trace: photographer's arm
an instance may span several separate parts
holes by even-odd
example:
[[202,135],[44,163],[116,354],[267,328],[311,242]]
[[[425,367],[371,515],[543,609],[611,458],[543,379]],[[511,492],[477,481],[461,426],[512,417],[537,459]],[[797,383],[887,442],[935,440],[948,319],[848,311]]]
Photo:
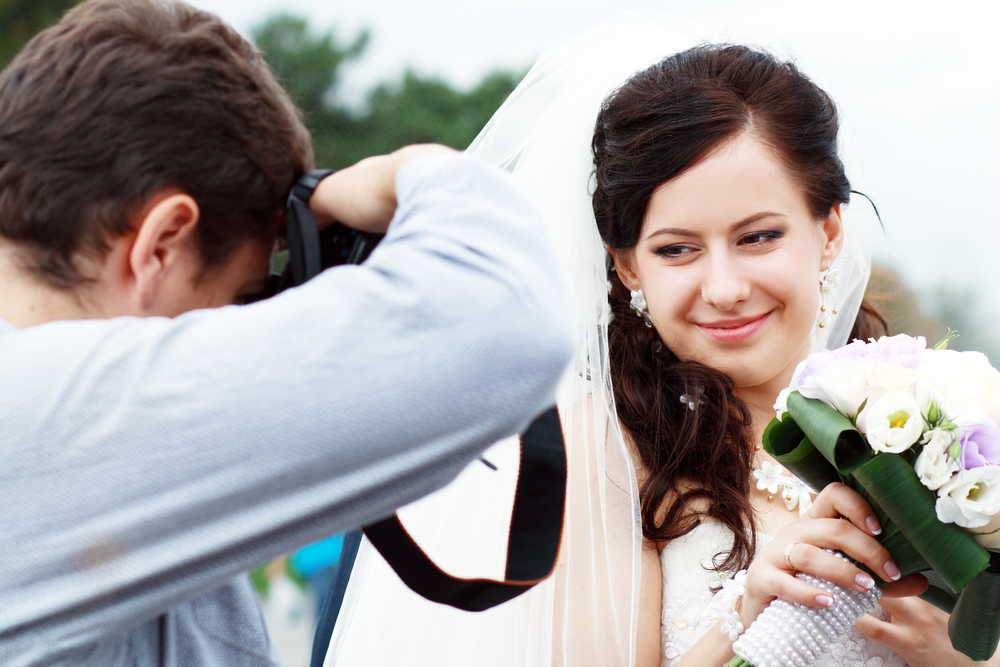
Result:
[[456,154],[453,149],[435,144],[422,144],[404,147],[388,155],[374,156],[365,159],[322,180],[317,187],[309,203],[318,225],[323,228],[335,220],[349,227],[368,233],[384,234],[393,218],[397,205],[395,179],[400,169],[412,159],[426,155],[439,154]]
[[435,155],[410,159],[395,170],[396,215],[385,237],[365,264],[329,270],[303,286],[251,306],[195,311],[179,317],[56,322],[20,330],[0,330],[4,353],[0,359],[0,432],[5,460],[0,469],[0,543],[5,544],[0,577],[0,644],[70,648],[145,622],[282,553],[344,529],[373,521],[445,484],[490,444],[520,429],[549,404],[572,347],[567,291],[549,254],[540,216],[508,176],[465,156]]

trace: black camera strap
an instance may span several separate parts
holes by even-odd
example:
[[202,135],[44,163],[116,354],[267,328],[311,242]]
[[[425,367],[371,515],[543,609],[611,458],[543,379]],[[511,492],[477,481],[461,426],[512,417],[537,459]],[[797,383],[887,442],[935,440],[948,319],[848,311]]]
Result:
[[287,238],[289,253],[289,264],[294,285],[300,285],[319,274],[322,269],[322,263],[319,232],[315,219],[308,206],[309,199],[321,180],[335,172],[328,170],[315,170],[300,178],[291,189],[287,202],[288,217]]
[[514,598],[549,576],[554,568],[561,537],[567,473],[564,442],[557,410],[554,406],[537,418],[521,436],[521,461],[508,540],[505,580],[455,578],[438,568],[411,538],[396,515],[361,529],[373,545],[406,585],[426,599],[468,611],[483,611]]

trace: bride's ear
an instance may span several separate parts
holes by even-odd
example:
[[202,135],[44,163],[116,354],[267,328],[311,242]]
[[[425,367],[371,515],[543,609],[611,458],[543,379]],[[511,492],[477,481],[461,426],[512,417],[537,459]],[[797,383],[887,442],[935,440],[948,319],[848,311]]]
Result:
[[844,239],[844,227],[841,215],[841,205],[838,201],[831,209],[826,219],[822,221],[819,231],[822,244],[820,268],[821,272],[827,270],[839,255],[843,247]]
[[615,268],[620,280],[630,290],[635,290],[640,289],[641,285],[633,268],[632,262],[634,249],[624,250],[608,248],[614,262]]

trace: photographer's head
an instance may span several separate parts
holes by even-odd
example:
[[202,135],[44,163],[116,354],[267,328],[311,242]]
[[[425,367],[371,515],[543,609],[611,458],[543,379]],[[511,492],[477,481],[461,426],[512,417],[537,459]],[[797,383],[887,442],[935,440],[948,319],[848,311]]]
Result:
[[256,50],[217,17],[172,0],[91,0],[68,13],[60,23],[35,37],[0,76],[0,245],[5,273],[15,272],[44,293],[60,294],[90,309],[80,316],[131,314],[175,314],[194,307],[222,305],[261,276],[269,250],[282,221],[285,199],[292,183],[313,166],[310,139],[293,106]]

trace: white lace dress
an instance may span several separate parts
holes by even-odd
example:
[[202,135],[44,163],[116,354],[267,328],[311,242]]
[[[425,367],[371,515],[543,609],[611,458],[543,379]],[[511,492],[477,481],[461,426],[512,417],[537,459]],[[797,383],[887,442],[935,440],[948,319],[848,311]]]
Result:
[[[713,522],[704,522],[684,536],[669,543],[659,554],[663,581],[661,628],[661,667],[670,667],[680,660],[701,637],[718,623],[724,611],[722,600],[714,596],[713,590],[721,585],[720,575],[712,569],[712,557],[732,544],[731,532],[724,525]],[[854,628],[833,649],[816,664],[828,667],[906,667],[904,660],[884,646],[867,638]],[[759,542],[765,543],[772,538],[759,534]],[[723,637],[719,630],[714,630],[722,641]],[[875,611],[884,614],[880,606]]]

